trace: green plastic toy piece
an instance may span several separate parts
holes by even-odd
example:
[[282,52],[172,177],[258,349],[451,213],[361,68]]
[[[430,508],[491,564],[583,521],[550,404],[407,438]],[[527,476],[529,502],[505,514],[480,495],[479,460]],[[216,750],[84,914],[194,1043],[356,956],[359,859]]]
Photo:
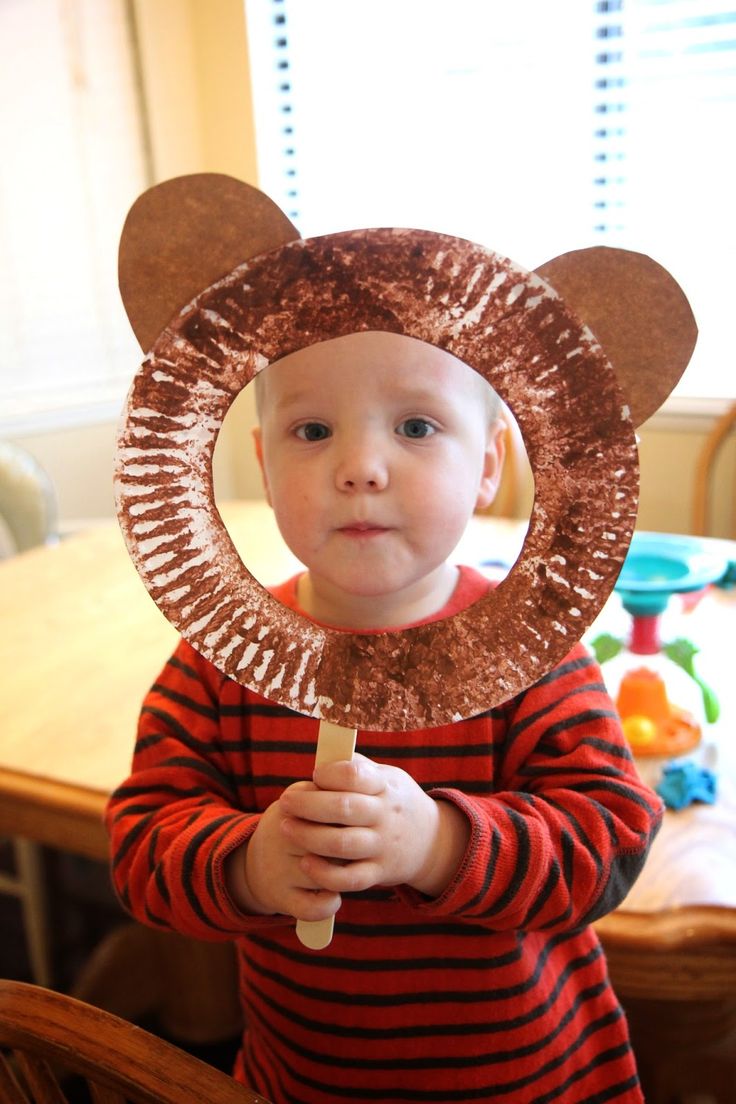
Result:
[[[662,646],[662,652],[688,675],[699,687],[702,697],[705,717],[708,723],[715,723],[720,715],[720,704],[715,693],[699,676],[695,670],[694,658],[700,651],[692,642],[684,638],[679,638]],[[601,666],[621,653],[625,646],[622,640],[608,633],[604,633],[599,635],[589,643],[597,662]]]
[[590,643],[594,655],[599,665],[603,665],[607,661],[615,657],[623,650],[624,646],[623,641],[607,633],[603,633],[594,638]]
[[708,723],[715,723],[720,715],[720,705],[717,697],[714,692],[696,673],[694,665],[694,657],[698,654],[699,650],[692,642],[684,638],[679,638],[663,646],[662,650],[665,655],[682,669],[693,679],[700,689],[702,696],[705,715]]

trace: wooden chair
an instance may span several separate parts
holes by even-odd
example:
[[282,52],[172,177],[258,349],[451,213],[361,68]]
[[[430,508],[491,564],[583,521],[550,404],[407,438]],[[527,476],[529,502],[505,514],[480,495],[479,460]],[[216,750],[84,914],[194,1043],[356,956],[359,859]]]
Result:
[[[55,489],[48,475],[35,458],[17,445],[0,441],[0,519],[10,537],[10,554],[21,553],[35,546],[57,541]],[[14,873],[0,871],[0,893],[12,895],[20,900],[32,976],[38,984],[50,985],[52,978],[45,886],[41,848],[32,841],[18,837],[10,840],[14,860]]]
[[15,444],[0,441],[0,515],[9,532],[15,552],[20,552],[40,544],[56,540],[56,497],[53,485],[48,475],[35,458]]
[[[692,507],[691,527],[693,535],[704,536],[713,535],[712,518],[716,487],[717,471],[717,463],[727,439],[736,429],[736,402],[716,421],[704,444],[697,461],[695,473]],[[736,461],[733,475],[723,491],[724,500],[728,502],[730,510],[729,530],[721,535],[736,540]]]
[[240,1085],[231,1077],[131,1023],[62,994],[21,982],[0,981],[0,1046],[7,1054],[0,1053],[0,1104],[68,1104],[63,1085],[70,1073],[83,1078],[93,1104],[269,1104],[264,1098]]

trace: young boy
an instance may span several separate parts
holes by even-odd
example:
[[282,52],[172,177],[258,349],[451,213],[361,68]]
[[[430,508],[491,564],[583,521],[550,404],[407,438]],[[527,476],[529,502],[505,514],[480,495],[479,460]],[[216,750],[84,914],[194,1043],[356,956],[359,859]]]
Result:
[[[356,758],[313,769],[318,722],[271,703],[229,680],[182,642],[143,704],[132,776],[113,794],[108,811],[115,883],[124,903],[140,920],[202,938],[237,940],[245,1029],[235,1075],[277,1104],[325,1104],[336,1101],[496,1101],[576,1104],[642,1101],[624,1019],[609,983],[600,947],[590,923],[619,904],[641,867],[661,814],[659,802],[637,777],[598,669],[580,645],[538,684],[508,703],[464,722],[424,731],[359,733]],[[480,375],[439,350],[393,334],[373,333],[342,338],[283,359],[258,378],[260,426],[254,434],[266,490],[283,537],[307,570],[274,590],[280,600],[320,623],[370,633],[447,617],[475,602],[489,586],[483,575],[448,561],[474,508],[491,503],[500,475],[503,448],[494,395]],[[326,950],[311,953],[296,940],[293,918],[315,920],[338,913],[334,939]]]

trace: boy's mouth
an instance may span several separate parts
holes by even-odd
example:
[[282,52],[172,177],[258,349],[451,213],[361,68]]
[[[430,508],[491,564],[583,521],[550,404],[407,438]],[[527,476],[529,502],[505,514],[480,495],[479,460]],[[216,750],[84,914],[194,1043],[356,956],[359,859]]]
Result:
[[380,535],[389,531],[388,527],[369,522],[360,522],[356,521],[343,526],[339,527],[338,532],[349,537],[358,537],[367,538]]

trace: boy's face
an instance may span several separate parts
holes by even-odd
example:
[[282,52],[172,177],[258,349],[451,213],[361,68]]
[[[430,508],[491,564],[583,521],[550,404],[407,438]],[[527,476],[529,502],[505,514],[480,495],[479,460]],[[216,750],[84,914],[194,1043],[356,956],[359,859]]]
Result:
[[446,562],[459,540],[474,509],[491,503],[498,483],[502,458],[501,426],[492,413],[486,384],[473,370],[442,351],[412,339],[384,333],[368,333],[340,338],[299,352],[267,368],[261,386],[261,425],[254,435],[269,500],[284,540],[309,571],[300,589],[300,601],[310,614],[328,623],[358,628],[398,626],[428,615],[441,608],[452,592],[457,571]]

